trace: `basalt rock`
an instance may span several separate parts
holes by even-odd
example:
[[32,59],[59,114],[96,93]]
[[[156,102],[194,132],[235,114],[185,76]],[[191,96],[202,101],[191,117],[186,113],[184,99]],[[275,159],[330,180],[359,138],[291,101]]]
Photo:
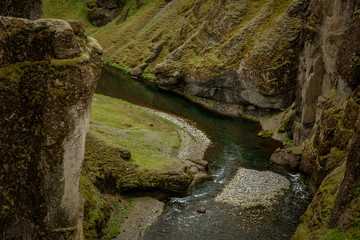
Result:
[[[304,41],[304,49],[301,58],[301,65],[298,83],[300,87],[297,96],[295,107],[296,112],[293,125],[293,134],[296,144],[301,144],[307,139],[300,167],[309,177],[309,182],[316,190],[326,175],[330,173],[344,157],[347,145],[352,136],[355,122],[360,109],[358,105],[359,97],[359,82],[357,57],[360,53],[358,45],[360,35],[355,29],[359,27],[359,18],[354,14],[359,6],[359,1],[325,1],[315,0],[310,3],[309,12],[310,16],[303,34]],[[349,54],[350,48],[354,53]]]
[[[266,1],[249,23],[243,22],[252,6],[248,1],[219,1],[208,8],[203,7],[208,4],[205,0],[197,2],[179,33],[169,47],[171,53],[158,65],[154,68],[154,72],[159,81],[159,85],[164,88],[178,91],[184,94],[231,104],[252,105],[259,108],[284,109],[290,105],[294,99],[299,51],[298,41],[302,27],[304,14],[308,1],[302,1],[294,0],[289,5],[281,6],[282,10],[277,9],[277,18],[270,13],[279,7],[272,1]],[[183,77],[176,77],[177,69],[181,69]],[[270,26],[264,27],[263,21],[271,21]],[[189,63],[193,56],[198,56],[193,62]],[[204,16],[203,9],[208,9]],[[191,35],[191,41],[187,40]],[[256,35],[261,32],[261,36]]]
[[0,17],[0,153],[1,159],[0,170],[0,212],[0,235],[2,239],[82,239],[82,200],[79,193],[79,178],[85,143],[85,136],[89,125],[91,99],[100,73],[102,49],[93,38],[85,37],[81,23],[49,19],[43,19],[34,21],[8,17]]

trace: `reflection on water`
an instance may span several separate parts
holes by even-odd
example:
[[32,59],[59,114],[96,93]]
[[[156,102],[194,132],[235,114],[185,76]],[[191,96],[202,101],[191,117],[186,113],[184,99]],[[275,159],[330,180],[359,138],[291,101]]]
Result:
[[[102,94],[126,100],[135,104],[153,108],[167,112],[193,120],[199,128],[205,132],[213,142],[205,155],[205,160],[208,161],[212,177],[210,180],[196,186],[191,195],[186,197],[168,199],[164,213],[157,221],[142,234],[141,239],[147,240],[192,239],[211,240],[230,239],[289,239],[295,230],[300,217],[305,210],[310,197],[298,173],[291,173],[277,169],[268,163],[271,154],[280,144],[269,139],[257,138],[257,133],[260,129],[259,124],[245,119],[237,119],[221,116],[205,109],[177,95],[147,85],[142,82],[134,80],[123,74],[104,68],[96,92]],[[286,176],[291,181],[291,188],[274,208],[273,210],[255,209],[245,211],[240,208],[214,202],[214,197],[232,177],[239,167],[253,168],[259,170],[271,170]],[[196,212],[201,207],[205,207],[207,211],[204,215]]]

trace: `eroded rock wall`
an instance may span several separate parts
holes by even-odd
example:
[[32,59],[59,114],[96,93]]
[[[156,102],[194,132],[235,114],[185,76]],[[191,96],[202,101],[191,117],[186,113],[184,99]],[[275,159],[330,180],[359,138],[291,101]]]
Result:
[[[169,45],[170,54],[159,64],[153,68],[160,86],[164,88],[179,91],[186,95],[209,99],[225,103],[234,103],[261,109],[284,109],[292,103],[295,90],[299,51],[298,42],[302,27],[308,0],[295,0],[293,1],[262,1],[255,3],[248,1],[198,1],[186,17],[178,35],[174,39]],[[197,57],[192,61],[193,56]]]
[[[344,76],[340,73],[340,66],[344,64],[340,60],[352,57],[349,51],[353,51],[356,46],[351,43],[351,46],[344,46],[349,27],[353,20],[353,16],[355,8],[355,0],[345,1],[340,0],[332,1],[327,1],[313,0],[310,5],[308,12],[310,16],[305,26],[305,30],[303,34],[304,47],[300,57],[300,62],[298,82],[297,102],[296,107],[297,113],[297,117],[294,128],[294,139],[299,146],[306,139],[315,132],[332,89],[337,89],[340,100],[340,105],[344,106],[352,91],[354,86],[354,75]],[[344,50],[349,52],[349,56],[341,56]],[[352,58],[348,64],[352,62]]]
[[315,191],[322,181],[338,164],[346,153],[346,147],[354,131],[354,125],[360,109],[358,105],[359,97],[360,69],[358,60],[360,35],[356,29],[359,27],[359,17],[357,12],[359,7],[359,1],[353,0],[341,1],[343,0],[330,1],[313,0],[309,7],[309,17],[303,34],[304,46],[301,56],[298,84],[297,98],[295,104],[295,116],[291,131],[297,145],[305,144],[305,148],[299,168],[309,176],[308,180],[314,191]]
[[295,141],[305,146],[300,164],[300,168],[306,175],[310,188],[314,193],[314,197],[302,219],[293,239],[326,239],[331,236],[335,239],[357,239],[359,235],[360,200],[359,189],[360,176],[359,135],[360,100],[360,66],[359,62],[360,26],[360,17],[359,13],[360,1],[356,0],[341,0],[331,1],[313,0],[309,8],[309,19],[304,34],[305,43],[302,55],[299,79],[299,90],[295,107],[296,115],[293,127]]
[[0,221],[0,233],[2,239],[82,239],[82,204],[78,189],[81,166],[84,152],[85,138],[89,124],[91,99],[100,73],[102,48],[98,44],[96,40],[86,36],[85,32],[80,22],[45,19],[33,21],[18,18],[0,17],[0,154],[1,158],[0,171],[0,204],[1,208]]

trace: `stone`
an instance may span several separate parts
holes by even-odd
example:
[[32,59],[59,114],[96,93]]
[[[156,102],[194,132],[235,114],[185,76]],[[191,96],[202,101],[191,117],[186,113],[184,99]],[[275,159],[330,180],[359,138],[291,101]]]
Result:
[[206,213],[206,209],[203,207],[200,208],[196,211],[199,213]]
[[275,152],[271,155],[270,160],[271,162],[277,165],[286,169],[292,170],[296,170],[299,166],[300,162],[300,157],[290,153],[285,149],[281,149],[279,148],[275,150]]
[[[103,0],[97,0],[93,1],[87,1],[87,15],[90,22],[94,25],[100,27],[105,25],[110,22],[117,17],[120,13],[121,8],[124,4],[124,1],[111,0],[107,1]],[[126,12],[125,19],[127,14]]]
[[140,77],[142,74],[142,69],[138,67],[137,68],[133,68],[130,74],[135,77]]
[[83,204],[79,192],[79,179],[85,145],[85,137],[89,126],[91,101],[102,66],[101,56],[98,51],[101,47],[93,42],[97,49],[89,45],[87,36],[77,36],[68,22],[54,19],[43,19],[32,21],[22,18],[0,17],[0,42],[0,154],[1,158],[0,171],[0,183],[1,187],[0,204],[2,211],[0,218],[1,225],[0,230],[3,239],[37,239],[41,238],[58,239],[82,239],[82,220]]
[[161,43],[154,45],[151,49],[151,54],[150,56],[145,62],[148,64],[152,62],[158,57],[161,52],[163,48],[163,44]]
[[120,154],[121,158],[125,160],[126,161],[130,161],[131,159],[131,152],[125,149],[121,149],[123,150],[120,150]]

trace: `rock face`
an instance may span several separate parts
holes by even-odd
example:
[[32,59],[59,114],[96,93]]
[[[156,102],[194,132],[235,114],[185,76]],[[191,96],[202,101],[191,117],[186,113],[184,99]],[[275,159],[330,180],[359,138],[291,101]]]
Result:
[[0,3],[0,16],[9,16],[21,18],[27,18],[33,20],[38,19],[43,17],[43,4],[42,0],[2,0]]
[[292,129],[294,138],[297,144],[303,143],[305,147],[300,164],[300,168],[306,175],[311,188],[315,193],[314,198],[303,217],[293,239],[317,239],[336,234],[341,239],[357,239],[359,235],[358,223],[360,214],[359,204],[360,198],[358,188],[360,167],[359,162],[359,125],[360,103],[360,66],[359,61],[360,51],[359,47],[360,37],[359,29],[360,25],[359,11],[360,1],[356,0],[341,1],[341,0],[332,1],[312,0],[309,9],[309,18],[304,33],[304,48],[301,58],[301,64],[298,84],[299,88],[295,108],[296,112],[294,124]]
[[[260,1],[264,4],[255,11],[255,17],[249,16],[256,6],[248,1],[218,1],[205,11],[205,6],[210,1],[199,1],[195,5],[184,25],[169,47],[172,52],[159,64],[154,68],[154,72],[158,79],[161,87],[168,89],[175,89],[187,95],[199,97],[227,103],[236,103],[244,105],[252,105],[259,108],[283,109],[291,104],[293,94],[296,86],[297,58],[299,53],[297,44],[300,34],[307,1],[299,1],[295,0],[278,3],[274,1]],[[188,65],[189,52],[199,57],[194,64]],[[266,21],[272,22],[268,25],[262,25]],[[276,12],[276,17],[271,12]],[[243,21],[249,18],[249,22]],[[191,35],[191,41],[187,40]]]
[[300,169],[309,175],[309,181],[313,186],[314,191],[320,185],[322,181],[343,159],[346,153],[346,148],[353,133],[357,116],[360,110],[359,105],[359,85],[360,81],[358,56],[360,55],[359,43],[360,35],[356,30],[360,25],[356,12],[359,6],[359,1],[328,1],[313,0],[309,7],[309,18],[303,35],[304,41],[304,49],[301,55],[300,71],[298,83],[299,89],[295,106],[295,117],[291,131],[297,145],[302,144],[307,139],[301,163]]
[[79,194],[79,178],[90,114],[91,99],[100,73],[102,49],[95,40],[86,36],[80,22],[45,19],[33,21],[8,17],[0,17],[0,155],[2,159],[0,167],[0,184],[1,188],[0,204],[1,208],[0,221],[1,239],[82,239],[82,201]]
[[[354,72],[356,63],[353,60],[349,52],[357,49],[356,45],[350,39],[355,39],[358,34],[354,32],[349,32],[349,27],[353,20],[353,15],[355,8],[355,1],[325,1],[313,0],[309,7],[309,12],[310,16],[306,25],[303,35],[304,47],[301,53],[298,82],[299,91],[297,95],[296,107],[297,113],[294,129],[294,139],[298,145],[315,132],[332,89],[337,89],[337,96],[339,99],[339,105],[344,105],[354,88],[358,83],[354,78],[354,74],[341,74],[343,67],[348,71]],[[344,67],[343,66],[349,64],[353,66]],[[351,38],[349,34],[353,35]]]

